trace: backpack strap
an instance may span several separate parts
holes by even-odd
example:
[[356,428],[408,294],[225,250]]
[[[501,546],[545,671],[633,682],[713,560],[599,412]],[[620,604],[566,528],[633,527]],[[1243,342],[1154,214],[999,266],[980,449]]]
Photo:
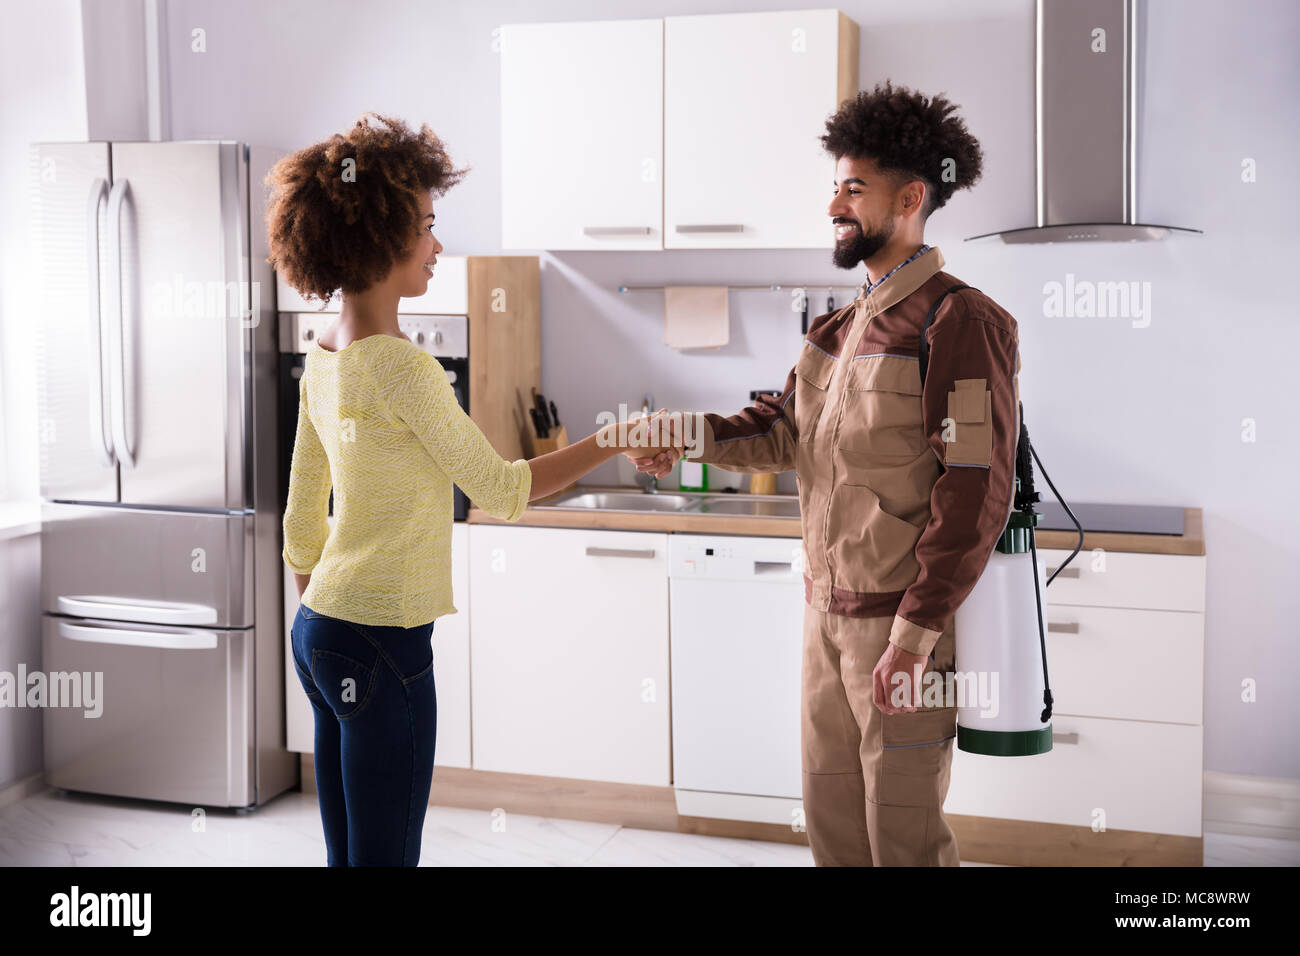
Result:
[[972,287],[964,284],[957,284],[943,291],[933,302],[925,318],[921,331],[918,354],[920,379],[923,389],[928,363],[929,347],[926,335],[935,318],[938,308],[945,298],[951,293]]

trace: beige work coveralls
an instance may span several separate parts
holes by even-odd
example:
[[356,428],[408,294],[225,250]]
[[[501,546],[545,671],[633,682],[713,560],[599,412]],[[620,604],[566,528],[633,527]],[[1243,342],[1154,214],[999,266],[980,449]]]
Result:
[[805,620],[803,634],[801,728],[804,808],[809,841],[817,865],[958,865],[956,840],[941,810],[948,791],[956,725],[956,706],[926,707],[890,716],[874,705],[872,674],[888,643],[929,658],[925,672],[954,669],[953,615],[978,580],[1009,518],[1014,492],[1014,455],[1020,428],[1018,325],[1000,306],[973,288],[944,297],[928,332],[929,360],[923,394],[918,365],[919,335],[931,303],[961,280],[941,271],[944,261],[937,247],[929,249],[844,307],[814,320],[780,397],[762,396],[756,404],[730,417],[703,412],[698,460],[744,474],[797,470],[805,561]]

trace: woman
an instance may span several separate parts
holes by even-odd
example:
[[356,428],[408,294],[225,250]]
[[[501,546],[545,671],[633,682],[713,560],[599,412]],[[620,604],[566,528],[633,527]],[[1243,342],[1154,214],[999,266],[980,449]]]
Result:
[[[553,494],[622,450],[642,457],[659,449],[619,448],[616,426],[609,426],[573,445],[531,460],[504,461],[461,408],[438,361],[411,343],[398,327],[397,300],[424,294],[441,246],[433,235],[432,197],[459,181],[466,171],[453,169],[443,145],[425,124],[416,135],[402,122],[373,114],[383,125],[373,126],[364,115],[347,136],[338,135],[282,159],[266,178],[273,191],[267,215],[272,263],[299,293],[329,301],[336,290],[343,292],[339,318],[311,345],[300,384],[299,413],[284,527],[284,560],[295,575],[301,602],[291,633],[294,662],[315,714],[315,775],[330,866],[417,865],[434,761],[436,714],[431,638],[435,618],[454,611],[450,581],[453,482],[492,516],[517,521],[529,501]],[[334,527],[326,522],[330,491],[334,494]]]

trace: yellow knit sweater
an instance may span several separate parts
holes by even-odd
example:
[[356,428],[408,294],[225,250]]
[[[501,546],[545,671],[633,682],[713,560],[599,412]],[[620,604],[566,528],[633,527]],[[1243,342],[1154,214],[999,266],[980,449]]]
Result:
[[[453,520],[453,481],[485,512],[513,522],[523,515],[531,490],[531,470],[526,460],[505,461],[494,449],[457,402],[446,373],[437,360],[407,340],[383,333],[360,338],[334,353],[312,343],[300,382],[299,413],[284,524],[284,561],[293,572],[312,575],[301,601],[322,614],[362,624],[414,627],[455,611],[451,587],[451,532]],[[334,492],[334,528],[327,521],[330,489]]]

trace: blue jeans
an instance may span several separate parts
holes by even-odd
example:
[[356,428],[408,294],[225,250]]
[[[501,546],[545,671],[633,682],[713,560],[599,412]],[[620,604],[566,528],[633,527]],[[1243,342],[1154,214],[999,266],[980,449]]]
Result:
[[359,624],[323,615],[301,603],[290,634],[297,675],[313,707],[315,724],[314,769],[329,866],[417,866],[420,856],[422,828],[430,792],[436,736],[436,701],[431,642],[433,622],[412,628]]

